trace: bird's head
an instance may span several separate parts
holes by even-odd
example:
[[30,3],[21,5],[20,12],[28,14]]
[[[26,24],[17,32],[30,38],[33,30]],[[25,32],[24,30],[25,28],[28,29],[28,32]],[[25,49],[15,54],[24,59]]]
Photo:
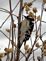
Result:
[[34,18],[29,16],[25,16],[23,15],[25,18],[26,19],[30,21],[34,21]]

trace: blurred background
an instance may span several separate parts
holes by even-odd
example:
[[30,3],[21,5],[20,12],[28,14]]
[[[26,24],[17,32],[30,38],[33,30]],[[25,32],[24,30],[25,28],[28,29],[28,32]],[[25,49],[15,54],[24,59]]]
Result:
[[[4,48],[7,47],[8,47],[9,40],[1,33],[1,32],[0,30],[0,48],[0,52],[4,52]],[[32,7],[36,7],[38,11],[37,14],[37,15],[41,15],[42,2],[42,0],[37,0],[33,3]],[[1,30],[8,36],[10,35],[6,32],[7,27],[8,28],[10,28],[10,21],[11,23],[10,19],[11,21],[10,16],[7,21],[5,23],[2,28],[0,28],[0,29]],[[0,8],[3,8],[9,10],[9,0],[0,0]],[[2,25],[2,24],[8,16],[10,14],[3,12],[0,11],[0,27]],[[43,34],[45,31],[46,33],[46,23],[42,23],[42,25],[41,29],[42,29],[41,33]],[[17,15],[18,17],[19,11],[19,4],[15,10],[14,10],[13,14]],[[12,0],[12,8],[13,10],[15,6],[19,0]],[[43,16],[42,20],[45,21],[46,21],[46,12],[44,10],[43,15]],[[33,31],[31,38],[32,36],[32,45],[35,39],[35,33]],[[40,51],[39,53],[40,49],[37,50],[39,51],[35,51],[35,55],[37,56],[38,54],[38,57],[41,53]],[[14,15],[13,17],[16,24],[18,23],[17,19]],[[23,2],[30,2],[34,0],[32,0],[23,0]],[[45,33],[42,38],[44,39],[42,40],[46,40],[46,35]],[[26,43],[28,44],[30,45],[28,46],[31,46],[30,40]],[[42,43],[39,38],[39,42],[38,40],[39,44],[43,44]],[[26,15],[26,12],[24,10],[23,14]],[[17,27],[16,29],[16,37],[17,35]],[[46,8],[46,3],[44,7]],[[39,21],[37,24],[39,25]],[[35,25],[34,28],[35,30]],[[23,49],[22,47],[21,49]],[[11,47],[11,46],[10,45],[10,47]],[[38,52],[38,53],[37,54],[37,52]],[[46,59],[46,58],[45,57],[45,59]],[[30,43],[30,44],[29,44],[29,43]]]

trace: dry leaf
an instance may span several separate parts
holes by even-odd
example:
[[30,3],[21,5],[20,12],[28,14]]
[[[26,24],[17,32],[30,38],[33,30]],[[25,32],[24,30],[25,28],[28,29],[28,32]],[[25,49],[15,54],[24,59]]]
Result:
[[28,16],[29,14],[29,18],[30,17],[34,18],[34,14],[31,12],[29,12]]
[[25,6],[25,11],[29,11],[30,9],[28,5]]
[[46,49],[43,50],[44,56],[46,56]]
[[31,51],[31,48],[28,48],[28,53],[32,52]]
[[6,29],[7,32],[10,32],[10,29]]
[[43,0],[44,3],[46,3],[46,0]]
[[39,48],[40,47],[39,43],[35,43],[37,44],[35,46]]
[[0,57],[1,59],[4,55],[4,53],[0,53]]
[[25,54],[32,52],[31,49],[32,48],[28,48],[25,52]]
[[37,8],[35,6],[33,9],[34,14],[35,13],[37,12]]
[[27,4],[29,7],[33,4],[31,2]]
[[13,23],[13,27],[16,28],[16,24]]
[[12,52],[12,48],[5,48],[4,50],[8,53]]
[[29,45],[25,45],[24,48],[26,51],[28,49]]
[[46,40],[44,40],[43,45],[43,47],[46,43]]
[[27,4],[27,3],[26,1],[24,4],[24,8]]

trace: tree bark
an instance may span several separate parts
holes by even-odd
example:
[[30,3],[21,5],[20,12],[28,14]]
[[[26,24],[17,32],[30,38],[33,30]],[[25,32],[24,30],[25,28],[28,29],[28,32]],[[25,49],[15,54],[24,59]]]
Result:
[[20,0],[20,8],[19,13],[18,24],[18,37],[17,48],[17,52],[15,61],[19,61],[20,51],[20,37],[19,36],[21,31],[20,30],[20,26],[19,25],[21,21],[21,17],[22,9],[23,0]]

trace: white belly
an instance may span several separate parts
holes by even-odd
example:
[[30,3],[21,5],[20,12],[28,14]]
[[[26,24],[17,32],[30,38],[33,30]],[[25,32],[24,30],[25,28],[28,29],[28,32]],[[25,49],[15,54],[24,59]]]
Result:
[[24,39],[25,37],[25,33],[29,28],[29,21],[27,21],[26,19],[22,21],[21,28],[21,35],[20,39],[21,43],[20,41],[21,44]]

